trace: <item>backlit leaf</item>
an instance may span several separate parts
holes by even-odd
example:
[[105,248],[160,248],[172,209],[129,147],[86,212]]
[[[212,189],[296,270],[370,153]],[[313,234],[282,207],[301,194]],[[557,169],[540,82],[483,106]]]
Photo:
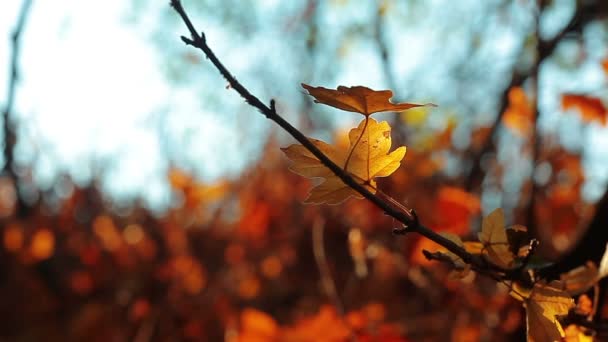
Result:
[[528,341],[541,342],[547,342],[560,341],[564,334],[556,316],[567,315],[570,308],[574,307],[574,301],[566,292],[559,289],[559,282],[553,282],[550,284],[536,283],[529,297],[524,300],[524,305],[526,309],[526,317]]
[[485,251],[489,260],[493,263],[504,268],[510,268],[514,260],[514,256],[510,249],[510,247],[504,222],[504,214],[501,208],[499,207],[482,220],[482,230],[478,235],[479,240],[485,247]]
[[[348,150],[336,148],[320,140],[310,139],[312,143],[324,153],[328,158],[351,174],[356,181],[365,186],[373,193],[375,193],[375,177],[386,177],[393,173],[399,166],[406,152],[406,148],[402,146],[389,153],[391,145],[390,127],[386,121],[378,123],[373,119],[369,118],[362,121],[357,128],[352,129],[349,134],[350,146]],[[345,184],[330,170],[326,167],[309,151],[301,145],[295,144],[282,149],[286,156],[294,162],[289,169],[300,175],[309,178],[324,178],[322,182],[313,188],[305,202],[318,204],[322,203],[337,204],[351,197],[362,198],[359,194]]]
[[378,91],[362,86],[352,86],[354,87],[339,86],[337,90],[320,87],[314,87],[306,84],[302,84],[309,94],[315,98],[315,102],[324,104],[347,111],[360,113],[366,116],[379,112],[392,111],[403,111],[415,107],[426,106],[421,104],[401,103],[396,104],[389,101],[393,95],[392,90],[382,90]]

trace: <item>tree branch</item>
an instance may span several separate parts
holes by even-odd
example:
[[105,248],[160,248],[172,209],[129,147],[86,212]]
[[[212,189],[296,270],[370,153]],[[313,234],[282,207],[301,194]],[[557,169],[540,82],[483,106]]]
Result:
[[329,169],[347,185],[359,193],[387,214],[403,224],[406,231],[418,233],[442,246],[459,257],[466,263],[471,264],[472,268],[482,272],[491,269],[505,271],[493,267],[480,257],[469,253],[455,243],[421,224],[412,210],[400,210],[384,201],[360,184],[345,171],[326,156],[299,131],[277,113],[274,100],[270,100],[270,106],[265,104],[247,90],[227,69],[221,62],[207,44],[204,33],[198,33],[184,9],[180,0],[171,0],[171,5],[183,20],[192,38],[181,37],[183,42],[201,50],[235,91],[249,104],[260,111],[265,116],[279,125],[314,155],[323,164]]

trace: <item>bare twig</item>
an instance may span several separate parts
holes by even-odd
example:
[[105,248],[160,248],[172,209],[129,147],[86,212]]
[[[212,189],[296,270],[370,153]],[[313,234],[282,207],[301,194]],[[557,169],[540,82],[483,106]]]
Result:
[[246,89],[227,69],[216,56],[207,44],[204,34],[197,32],[179,0],[171,0],[171,5],[180,16],[189,30],[190,38],[184,36],[180,37],[184,43],[200,49],[228,82],[231,88],[235,90],[246,102],[257,109],[265,116],[279,125],[307,149],[325,166],[330,170],[347,185],[367,199],[387,214],[403,224],[408,231],[420,234],[445,248],[462,259],[466,263],[471,265],[472,269],[482,273],[492,271],[506,271],[493,265],[489,265],[483,258],[469,253],[459,245],[421,224],[411,210],[404,210],[397,208],[370,191],[362,184],[358,182],[348,173],[332,161],[314,145],[299,131],[277,113],[274,100],[270,100],[270,106],[263,103]]

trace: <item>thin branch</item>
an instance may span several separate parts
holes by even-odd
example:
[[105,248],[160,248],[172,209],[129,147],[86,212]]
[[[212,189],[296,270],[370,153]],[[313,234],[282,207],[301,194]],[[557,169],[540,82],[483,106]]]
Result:
[[[393,61],[386,38],[386,19],[385,21],[386,11],[383,7],[385,2],[378,0],[377,3],[377,8],[374,23],[374,39],[377,49],[380,61],[381,69],[388,88],[395,91],[399,88],[395,76],[392,65],[393,65]],[[404,142],[406,139],[406,135],[405,128],[401,119],[402,115],[394,115],[391,121],[392,132],[396,135],[392,137],[394,141]],[[399,102],[400,98],[395,100]]]
[[307,149],[325,166],[329,169],[348,186],[359,193],[387,214],[402,223],[408,232],[416,232],[442,246],[459,257],[466,263],[471,265],[473,269],[481,272],[491,270],[505,271],[489,264],[480,257],[469,253],[463,248],[455,243],[421,224],[412,210],[400,210],[380,198],[354,179],[351,175],[333,162],[314,145],[299,131],[277,113],[274,99],[270,103],[270,107],[263,103],[246,89],[227,69],[216,56],[207,44],[204,33],[198,33],[184,10],[180,0],[171,0],[171,5],[181,17],[190,32],[191,38],[181,37],[182,41],[187,44],[200,49],[228,82],[231,88],[235,90],[246,102],[257,109],[265,116],[279,125]]

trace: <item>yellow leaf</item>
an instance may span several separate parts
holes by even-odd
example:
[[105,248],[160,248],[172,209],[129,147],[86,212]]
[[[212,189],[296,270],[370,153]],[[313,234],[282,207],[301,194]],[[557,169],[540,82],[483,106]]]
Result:
[[529,297],[523,301],[526,309],[526,317],[528,341],[539,342],[547,342],[560,341],[564,335],[563,330],[556,317],[556,316],[567,315],[570,308],[574,306],[574,301],[567,293],[559,289],[560,287],[559,282],[554,282],[547,284],[539,283],[535,284]]
[[510,268],[512,265],[514,260],[514,256],[510,249],[504,222],[504,214],[501,208],[498,208],[482,220],[482,230],[478,235],[479,241],[483,244],[485,248],[484,250],[487,254],[489,261],[503,268]]
[[352,87],[340,86],[335,90],[322,87],[314,87],[306,84],[302,84],[309,94],[315,98],[315,102],[324,104],[347,111],[360,113],[367,116],[377,112],[394,111],[403,111],[414,107],[427,106],[425,105],[406,103],[399,103],[395,104],[389,101],[393,95],[392,91],[388,90],[382,90],[378,91],[362,86],[356,86]]
[[[308,139],[331,160],[336,164],[342,167],[359,183],[366,186],[370,192],[375,193],[375,177],[387,177],[399,167],[407,149],[403,146],[389,153],[391,145],[390,127],[386,121],[378,123],[373,119],[367,118],[362,120],[358,127],[351,130],[349,134],[350,146],[348,150],[336,148],[320,140]],[[305,203],[319,203],[338,204],[351,197],[362,198],[362,196],[343,183],[333,172],[326,167],[309,151],[301,145],[295,144],[281,150],[294,162],[290,168],[293,172],[308,178],[324,178],[322,182],[313,188]]]

